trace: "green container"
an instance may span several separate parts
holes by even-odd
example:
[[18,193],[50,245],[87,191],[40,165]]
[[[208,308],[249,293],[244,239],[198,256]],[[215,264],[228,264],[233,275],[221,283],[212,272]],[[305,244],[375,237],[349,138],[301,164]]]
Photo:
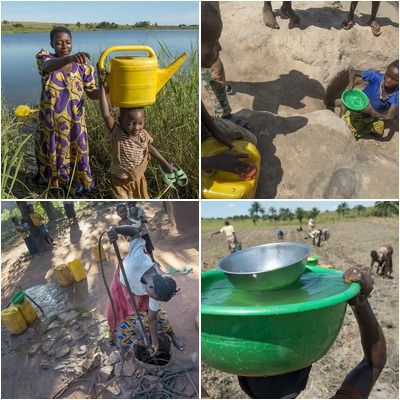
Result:
[[11,299],[11,303],[15,305],[22,304],[24,302],[25,296],[24,292],[22,291],[18,291]]
[[[301,369],[312,364],[326,354],[338,335],[344,318],[347,302],[359,292],[361,286],[357,283],[353,283],[340,293],[330,296],[299,303],[270,306],[242,306],[238,307],[226,306],[202,305],[201,311],[202,317],[201,324],[202,360],[212,367],[232,374],[246,376],[273,376]],[[216,270],[202,273],[202,295],[206,292],[209,285],[226,279],[222,271]],[[306,267],[306,273],[321,274],[319,273],[342,275],[340,271],[314,267]]]
[[313,256],[311,256],[307,258],[307,265],[310,266],[314,266],[318,265],[319,260],[319,256],[315,255]]
[[342,94],[342,101],[346,108],[350,110],[351,111],[362,111],[368,106],[369,100],[367,96],[363,91],[356,89],[350,90],[346,89]]

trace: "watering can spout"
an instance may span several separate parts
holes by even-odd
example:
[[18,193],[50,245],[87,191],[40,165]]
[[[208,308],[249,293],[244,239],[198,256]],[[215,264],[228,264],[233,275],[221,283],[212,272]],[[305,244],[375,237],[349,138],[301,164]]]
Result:
[[173,62],[168,66],[162,69],[158,68],[157,73],[157,83],[156,92],[158,93],[173,75],[182,65],[186,60],[188,57],[188,53],[184,53],[180,56]]

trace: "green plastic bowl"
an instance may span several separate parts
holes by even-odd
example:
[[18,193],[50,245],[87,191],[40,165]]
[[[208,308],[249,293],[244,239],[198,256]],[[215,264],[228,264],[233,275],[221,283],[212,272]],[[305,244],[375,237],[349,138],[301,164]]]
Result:
[[317,266],[319,261],[319,256],[315,255],[313,256],[311,256],[307,258],[307,265],[310,266]]
[[342,94],[342,101],[346,108],[350,110],[351,111],[362,111],[368,106],[369,100],[367,96],[363,91],[356,89],[350,90],[346,89]]
[[[240,307],[224,306],[202,305],[201,312],[202,318],[201,322],[202,360],[212,367],[232,374],[244,376],[273,376],[301,369],[310,365],[325,355],[335,340],[342,325],[348,300],[358,294],[361,286],[357,283],[353,283],[343,291],[334,295],[300,303],[270,306],[244,306]],[[227,280],[222,271],[215,270],[202,273],[201,283],[202,293],[206,292],[209,285],[220,280]],[[340,271],[314,267],[306,267],[306,273],[324,273],[342,275]]]
[[11,299],[11,303],[15,305],[23,303],[24,299],[25,299],[25,295],[23,291],[18,291]]

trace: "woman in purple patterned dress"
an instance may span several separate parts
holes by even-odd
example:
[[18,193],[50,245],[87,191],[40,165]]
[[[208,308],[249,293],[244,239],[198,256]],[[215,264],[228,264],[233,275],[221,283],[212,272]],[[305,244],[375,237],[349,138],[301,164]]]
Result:
[[36,55],[39,71],[42,77],[42,89],[39,114],[39,124],[35,142],[35,150],[38,168],[38,172],[35,178],[36,182],[48,185],[53,188],[61,188],[67,191],[70,185],[74,188],[76,197],[88,193],[93,186],[92,176],[89,164],[89,154],[87,132],[84,114],[85,93],[90,99],[99,99],[94,66],[88,65],[89,54],[81,52],[71,55],[72,47],[71,31],[63,27],[56,27],[50,33],[50,43],[54,51],[54,55],[43,49]]

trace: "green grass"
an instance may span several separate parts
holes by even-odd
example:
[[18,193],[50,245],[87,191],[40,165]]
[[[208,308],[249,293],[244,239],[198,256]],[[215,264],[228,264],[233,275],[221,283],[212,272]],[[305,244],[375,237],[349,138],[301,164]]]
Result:
[[[198,198],[198,50],[193,48],[186,64],[173,77],[160,92],[154,105],[147,107],[145,111],[146,117],[145,128],[154,138],[154,145],[168,161],[180,165],[189,178],[189,184],[185,187],[173,188],[165,184],[155,161],[150,161],[146,174],[150,198]],[[35,163],[33,144],[36,122],[34,118],[19,122],[3,100],[1,128],[2,127],[2,199],[21,198],[61,198],[61,191],[34,186],[32,180]],[[91,169],[95,179],[96,187],[89,197],[93,198],[112,198],[109,172],[111,147],[109,135],[102,118],[98,102],[87,100],[85,108],[86,122],[88,130]],[[174,57],[163,46],[159,59],[161,66],[166,64]],[[115,110],[114,115],[116,118],[119,112]]]

